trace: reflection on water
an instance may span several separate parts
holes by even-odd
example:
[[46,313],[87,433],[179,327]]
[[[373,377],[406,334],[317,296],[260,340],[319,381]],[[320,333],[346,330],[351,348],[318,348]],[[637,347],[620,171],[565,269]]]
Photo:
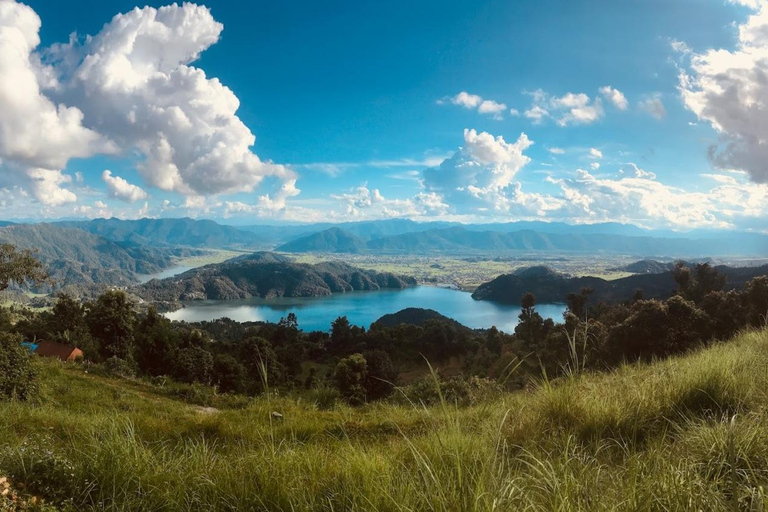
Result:
[[[516,306],[472,299],[470,293],[451,289],[426,286],[419,286],[413,288],[372,292],[354,292],[314,298],[245,299],[218,301],[199,301],[187,303],[185,308],[165,314],[169,319],[193,322],[227,317],[237,321],[262,321],[275,322],[293,311],[297,316],[300,328],[306,331],[319,330],[328,331],[332,321],[340,316],[347,316],[351,323],[367,327],[381,316],[410,307],[429,308],[472,328],[488,328],[493,326],[510,333],[517,323],[520,308]],[[560,319],[565,308],[563,304],[541,304],[536,308],[544,318]]]
[[138,277],[141,283],[145,283],[153,279],[162,279],[175,276],[196,267],[184,266],[178,266],[176,267],[169,268],[155,274],[139,274]]

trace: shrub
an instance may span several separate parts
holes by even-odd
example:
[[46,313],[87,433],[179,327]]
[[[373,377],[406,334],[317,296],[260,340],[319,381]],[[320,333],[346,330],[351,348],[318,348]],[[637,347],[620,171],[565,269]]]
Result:
[[110,375],[125,378],[130,378],[136,376],[136,367],[130,362],[115,356],[112,356],[103,363],[104,370]]
[[365,386],[368,376],[368,368],[366,359],[360,354],[354,354],[341,360],[337,365],[334,372],[334,378],[337,388],[342,396],[351,404],[355,405],[363,403],[366,398],[366,390]]
[[0,332],[0,399],[21,400],[27,400],[37,395],[37,383],[36,374],[32,366],[31,357],[28,350],[20,344],[22,340],[20,336]]

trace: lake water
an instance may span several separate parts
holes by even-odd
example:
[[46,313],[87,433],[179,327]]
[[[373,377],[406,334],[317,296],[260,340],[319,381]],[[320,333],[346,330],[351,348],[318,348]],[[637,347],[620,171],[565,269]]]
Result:
[[[415,307],[432,309],[471,328],[489,328],[493,325],[506,332],[513,332],[521,307],[471,299],[471,293],[445,288],[426,286],[419,286],[402,290],[341,293],[323,297],[309,298],[246,299],[190,302],[184,308],[164,314],[170,319],[190,322],[212,320],[225,317],[238,321],[258,321],[277,322],[291,311],[296,314],[300,328],[306,331],[329,331],[331,322],[340,316],[347,316],[351,323],[369,328],[370,324],[385,314],[394,313],[407,307]],[[537,306],[537,311],[545,318],[561,319],[565,306],[561,304],[543,304]]]
[[157,273],[153,274],[139,274],[138,277],[141,283],[145,283],[153,279],[162,279],[175,276],[182,273],[195,268],[190,266],[179,266],[175,267],[169,268]]

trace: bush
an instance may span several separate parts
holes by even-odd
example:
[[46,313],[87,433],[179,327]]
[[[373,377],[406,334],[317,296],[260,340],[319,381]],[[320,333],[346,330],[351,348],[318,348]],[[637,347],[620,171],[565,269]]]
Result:
[[475,405],[498,397],[503,391],[503,387],[494,380],[474,376],[467,379],[460,376],[444,379],[438,375],[436,380],[430,375],[418,380],[407,386],[400,388],[400,393],[395,395],[396,402],[418,405],[433,405],[440,402],[440,392],[448,403],[464,406]]
[[109,375],[125,378],[130,378],[136,376],[136,370],[135,365],[130,362],[115,356],[112,356],[106,360],[103,364],[104,369],[107,373]]
[[0,400],[28,400],[37,395],[37,381],[36,374],[32,366],[30,352],[20,344],[22,340],[20,336],[0,332]]

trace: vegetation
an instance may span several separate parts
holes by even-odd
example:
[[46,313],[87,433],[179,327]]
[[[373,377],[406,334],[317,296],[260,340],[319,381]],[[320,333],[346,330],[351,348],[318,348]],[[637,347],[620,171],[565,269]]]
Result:
[[[671,270],[660,273],[643,273],[612,280],[589,276],[583,277],[572,277],[558,273],[545,266],[538,266],[520,269],[510,274],[505,274],[480,285],[473,293],[474,299],[516,304],[524,293],[533,292],[541,302],[560,302],[571,293],[577,293],[586,287],[592,290],[591,302],[619,302],[628,300],[633,297],[638,290],[642,290],[643,297],[647,299],[667,299],[678,290],[689,300],[699,301],[707,291],[743,288],[750,279],[768,274],[768,265],[756,267],[730,267],[723,265],[714,267],[707,263],[691,264],[679,261]],[[693,272],[701,272],[703,268],[711,276],[699,276],[703,279],[718,279],[722,282],[708,282],[697,292],[687,289],[689,285],[682,281]]]
[[362,270],[340,262],[330,262],[311,265],[296,263],[283,256],[267,252],[258,252],[221,263],[194,269],[177,276],[161,280],[152,280],[135,291],[146,299],[170,302],[182,300],[223,299],[233,299],[255,297],[269,298],[286,296],[291,297],[311,297],[356,290],[377,290],[383,288],[398,289],[417,284],[413,278]]
[[[669,276],[678,288],[669,300],[644,299],[642,292],[619,304],[594,301],[595,290],[586,287],[565,297],[568,307],[561,324],[538,315],[535,295],[526,292],[515,333],[470,329],[431,310],[410,309],[386,316],[366,330],[339,316],[328,333],[302,333],[292,313],[276,324],[221,321],[190,324],[169,322],[152,308],[139,313],[126,293],[114,289],[86,303],[61,295],[50,312],[0,309],[0,479],[12,501],[0,496],[0,507],[16,510],[629,510],[752,510],[768,508],[767,420],[768,276],[752,278],[741,290],[727,290],[729,276],[705,263],[694,266],[678,265]],[[70,365],[31,358],[20,340],[45,338],[81,346],[87,361]]]
[[469,405],[457,405],[447,396],[447,384],[434,405],[379,403],[351,409],[341,403],[322,410],[306,394],[263,395],[241,404],[212,399],[205,408],[195,405],[190,388],[103,377],[94,370],[39,360],[41,396],[37,404],[0,403],[0,469],[21,499],[34,495],[60,510],[580,510],[762,510],[768,505],[767,398],[768,331],[750,331],[690,355],[647,364],[622,365],[607,374],[586,372],[555,381],[535,380],[528,392],[490,394]]

